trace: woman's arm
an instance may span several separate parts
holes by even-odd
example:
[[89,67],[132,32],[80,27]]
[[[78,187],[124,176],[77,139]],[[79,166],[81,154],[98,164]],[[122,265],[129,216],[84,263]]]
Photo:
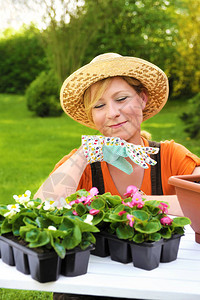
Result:
[[192,175],[200,175],[200,166],[196,167],[195,168],[193,172]]
[[[169,214],[174,215],[180,216],[184,216],[178,200],[176,195],[170,195],[160,196],[156,196],[150,195],[152,196],[145,196],[147,200],[151,200],[166,201],[168,202],[170,207],[169,210]],[[200,166],[196,167],[195,168],[193,172],[192,175],[200,175]]]
[[66,198],[68,196],[75,192],[81,177],[87,165],[87,161],[83,153],[82,146],[75,153],[49,176],[39,189],[34,196],[34,198],[39,198],[43,200],[50,198],[54,200],[54,201],[58,200],[62,197]]

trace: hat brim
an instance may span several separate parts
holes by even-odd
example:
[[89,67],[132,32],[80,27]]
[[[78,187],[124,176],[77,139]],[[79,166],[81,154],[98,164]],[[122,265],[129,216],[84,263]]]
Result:
[[153,64],[140,58],[119,56],[121,57],[118,57],[92,62],[82,67],[69,76],[64,82],[61,89],[60,96],[61,105],[66,114],[70,116],[71,118],[84,125],[91,128],[96,129],[94,123],[89,120],[85,112],[83,97],[85,91],[89,86],[98,81],[108,77],[125,76],[134,77],[140,81],[148,91],[148,100],[145,108],[143,112],[143,120],[145,121],[159,112],[167,102],[169,90],[168,79],[165,73],[160,68]]

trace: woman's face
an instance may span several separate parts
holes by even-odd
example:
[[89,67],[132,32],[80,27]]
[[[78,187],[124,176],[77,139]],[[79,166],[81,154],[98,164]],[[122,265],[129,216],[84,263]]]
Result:
[[[92,109],[92,117],[97,129],[104,135],[107,136],[119,137],[129,142],[134,142],[140,139],[140,127],[143,120],[143,110],[145,107],[147,98],[146,94],[142,93],[138,95],[134,88],[129,85],[123,78],[115,77],[111,80],[109,85],[102,95],[102,96],[95,104]],[[95,83],[91,88],[91,98],[95,90]]]

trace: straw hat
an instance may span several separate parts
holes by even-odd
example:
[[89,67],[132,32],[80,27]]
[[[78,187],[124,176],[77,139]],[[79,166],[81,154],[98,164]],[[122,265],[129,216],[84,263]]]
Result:
[[143,112],[143,120],[146,120],[158,113],[163,107],[167,101],[169,89],[167,76],[162,70],[155,65],[142,59],[134,57],[125,57],[115,53],[105,53],[96,57],[88,64],[82,67],[70,75],[64,82],[62,86],[60,95],[61,105],[66,114],[67,114],[73,119],[82,124],[95,129],[95,125],[88,119],[84,109],[83,96],[86,89],[95,82],[108,77],[121,76],[127,76],[136,78],[141,82],[148,91],[149,98],[146,106]]

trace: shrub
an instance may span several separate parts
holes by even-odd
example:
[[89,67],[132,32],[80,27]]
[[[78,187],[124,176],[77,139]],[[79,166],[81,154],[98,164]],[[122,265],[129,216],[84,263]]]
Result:
[[198,93],[192,98],[188,100],[190,107],[187,113],[185,112],[179,117],[185,122],[186,126],[184,130],[184,131],[188,133],[191,138],[196,138],[200,136],[200,93]]
[[27,106],[30,111],[34,111],[38,116],[42,117],[53,116],[57,116],[61,115],[62,111],[59,100],[59,85],[55,75],[54,75],[53,71],[44,71],[40,73],[40,74],[30,85],[27,89],[25,95],[27,103]]
[[27,28],[23,28],[18,32],[5,32],[4,37],[0,39],[0,51],[1,63],[0,74],[1,72],[0,81],[0,93],[8,93],[23,94],[31,82],[39,75],[41,71],[45,70],[47,66],[47,60],[41,42],[41,34],[38,29],[33,27]]

